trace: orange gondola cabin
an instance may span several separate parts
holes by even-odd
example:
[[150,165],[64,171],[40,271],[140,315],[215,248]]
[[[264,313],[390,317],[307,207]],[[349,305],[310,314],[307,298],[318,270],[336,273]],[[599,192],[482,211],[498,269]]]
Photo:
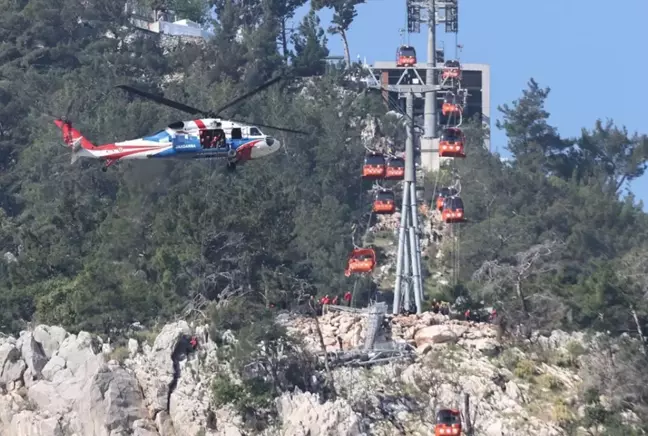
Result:
[[389,190],[381,190],[376,193],[374,199],[372,209],[374,213],[379,214],[392,214],[396,211],[395,197],[393,192]]
[[461,75],[461,66],[459,62],[455,60],[447,60],[444,64],[442,75],[442,80],[453,79],[459,79]]
[[461,414],[459,410],[453,409],[442,409],[437,412],[435,426],[435,436],[460,435],[462,431]]
[[461,106],[456,103],[456,99],[454,93],[448,92],[444,98],[444,101],[442,105],[442,112],[443,116],[447,116],[450,114],[457,114],[461,113]]
[[386,163],[383,154],[375,152],[366,155],[365,158],[362,173],[362,178],[373,179],[381,179],[385,177],[386,169]]
[[442,211],[443,209],[445,199],[449,197],[457,195],[457,190],[454,188],[442,188],[440,192],[438,193],[436,201],[436,207],[438,211]]
[[396,58],[396,67],[410,67],[415,65],[417,61],[416,54],[414,47],[405,45],[399,47],[397,51]]
[[348,259],[347,268],[345,271],[345,276],[349,277],[353,274],[363,274],[372,272],[376,265],[376,259],[375,250],[368,248],[355,248],[352,252]]
[[387,162],[386,166],[386,170],[385,179],[392,180],[403,180],[405,173],[405,162],[403,158],[397,157],[393,157]]
[[466,156],[464,147],[465,139],[463,132],[457,128],[446,128],[442,133],[439,143],[439,156],[442,157],[465,158]]
[[454,196],[452,197],[448,197],[444,199],[442,214],[442,220],[447,223],[457,223],[465,221],[463,200],[459,197]]

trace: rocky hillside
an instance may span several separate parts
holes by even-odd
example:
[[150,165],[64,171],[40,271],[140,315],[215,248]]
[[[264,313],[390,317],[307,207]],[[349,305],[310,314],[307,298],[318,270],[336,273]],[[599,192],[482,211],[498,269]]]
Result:
[[[526,353],[499,340],[494,326],[450,320],[443,316],[426,313],[420,316],[396,317],[386,320],[384,332],[377,344],[391,340],[411,345],[415,353],[410,360],[365,367],[334,366],[331,370],[338,397],[333,401],[322,402],[315,393],[285,392],[275,400],[278,418],[262,431],[250,431],[231,407],[216,407],[213,402],[212,381],[225,362],[219,361],[218,345],[210,339],[207,326],[191,327],[184,321],[166,325],[155,337],[149,332],[138,332],[124,345],[114,346],[84,332],[74,335],[58,327],[40,325],[32,331],[23,331],[19,338],[7,337],[0,340],[1,387],[0,408],[0,434],[13,436],[222,435],[232,436],[250,434],[283,435],[433,435],[434,410],[440,407],[462,408],[464,393],[470,396],[470,419],[477,435],[558,435],[567,434],[560,428],[584,411],[579,398],[579,366],[588,359],[588,342],[583,335],[570,335],[557,331],[548,337],[538,336],[533,340],[536,353]],[[348,350],[363,344],[366,322],[361,314],[329,313],[318,319],[327,351]],[[321,350],[314,319],[284,313],[278,315],[278,322],[285,325],[290,333],[302,337],[306,348],[315,353]],[[197,336],[201,342],[197,353],[179,359],[177,387],[169,397],[169,387],[174,379],[173,351],[183,334]]]

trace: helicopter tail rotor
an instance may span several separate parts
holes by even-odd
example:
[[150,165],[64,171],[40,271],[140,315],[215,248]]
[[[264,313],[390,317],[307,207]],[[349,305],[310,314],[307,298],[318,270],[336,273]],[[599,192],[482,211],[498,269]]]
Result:
[[82,136],[82,135],[79,131],[72,127],[72,123],[68,120],[62,119],[56,119],[54,122],[62,132],[64,144],[71,149],[72,153],[71,160],[72,164],[76,162],[82,155],[86,154],[85,150],[90,150],[95,147],[89,140]]

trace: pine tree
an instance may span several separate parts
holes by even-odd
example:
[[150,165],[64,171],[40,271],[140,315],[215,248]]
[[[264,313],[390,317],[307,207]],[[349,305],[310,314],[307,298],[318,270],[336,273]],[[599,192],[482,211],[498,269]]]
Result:
[[329,53],[327,46],[327,40],[324,31],[320,26],[320,21],[315,11],[311,10],[303,19],[296,33],[292,37],[295,53],[292,59],[292,64],[298,75],[305,76],[322,75],[325,70],[325,59]]

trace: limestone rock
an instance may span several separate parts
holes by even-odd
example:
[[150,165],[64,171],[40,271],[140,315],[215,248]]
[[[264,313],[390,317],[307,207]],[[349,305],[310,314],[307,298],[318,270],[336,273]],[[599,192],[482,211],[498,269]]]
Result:
[[132,428],[135,421],[147,418],[146,410],[143,404],[143,396],[135,378],[123,368],[106,364],[99,368],[89,381],[85,385],[74,405],[75,409],[80,417],[83,434],[108,435],[115,429],[127,430]]
[[33,337],[42,347],[46,357],[51,358],[56,350],[58,349],[65,339],[68,333],[61,327],[55,326],[38,325],[34,330]]
[[360,417],[351,409],[350,405],[342,400],[320,404],[318,397],[314,394],[297,392],[293,394],[286,394],[277,399],[277,406],[282,418],[281,434],[287,436],[333,436],[337,435],[344,436],[360,435]]
[[447,325],[431,325],[423,328],[417,331],[414,337],[417,347],[427,343],[434,343],[434,344],[450,342],[457,342],[462,335],[469,329],[466,326],[454,324],[449,324]]
[[[235,410],[227,406],[216,408],[211,401],[211,386],[214,375],[228,366],[218,359],[218,347],[209,336],[209,326],[203,325],[191,328],[184,320],[164,326],[151,346],[132,339],[128,342],[129,355],[122,364],[108,359],[101,351],[115,342],[101,340],[88,333],[69,334],[60,328],[40,325],[31,332],[22,332],[18,338],[0,337],[0,435],[31,436],[174,436],[203,434],[207,436],[279,435],[288,436],[395,434],[428,435],[434,433],[431,415],[437,407],[461,407],[463,394],[469,394],[476,417],[476,435],[526,434],[556,436],[564,434],[546,412],[554,405],[536,397],[528,381],[517,378],[502,356],[493,359],[503,349],[517,360],[534,358],[519,349],[498,341],[492,325],[452,320],[439,314],[425,313],[420,315],[386,317],[380,340],[414,344],[418,352],[415,362],[390,363],[366,368],[339,367],[332,369],[338,400],[323,402],[317,394],[299,391],[282,393],[275,401],[279,413],[278,420],[262,432],[250,431]],[[353,313],[330,313],[318,318],[327,350],[338,351],[338,336],[346,351],[363,345],[366,323],[364,316]],[[584,410],[578,396],[581,380],[572,368],[555,366],[548,361],[535,363],[538,373],[559,381],[563,396],[576,414]],[[277,319],[293,335],[303,337],[307,350],[321,352],[313,318],[283,312]],[[582,335],[556,331],[547,336],[535,335],[533,344],[565,354],[576,343],[586,347],[587,343]],[[177,364],[177,385],[169,397],[169,385],[175,376],[171,355],[181,335],[194,333],[201,343],[197,353],[182,358]],[[236,337],[230,332],[222,332],[230,344],[236,343]],[[633,422],[632,412],[620,414],[626,422]]]

